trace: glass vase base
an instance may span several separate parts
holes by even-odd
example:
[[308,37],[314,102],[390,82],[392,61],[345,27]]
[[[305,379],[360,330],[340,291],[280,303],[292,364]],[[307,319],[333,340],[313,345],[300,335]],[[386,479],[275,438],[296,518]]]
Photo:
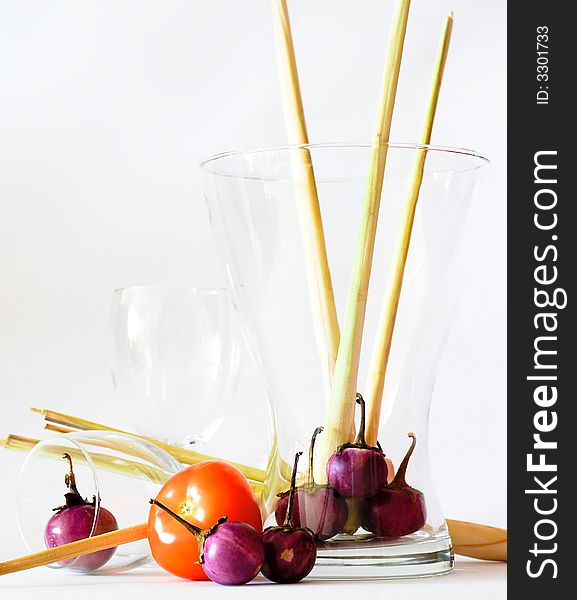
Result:
[[318,580],[355,580],[378,579],[397,579],[435,576],[449,573],[455,564],[450,537],[446,534],[431,536],[420,532],[412,536],[408,536],[400,540],[380,539],[370,535],[360,541],[358,535],[353,542],[350,535],[327,543],[325,547],[318,549],[317,561],[309,577]]

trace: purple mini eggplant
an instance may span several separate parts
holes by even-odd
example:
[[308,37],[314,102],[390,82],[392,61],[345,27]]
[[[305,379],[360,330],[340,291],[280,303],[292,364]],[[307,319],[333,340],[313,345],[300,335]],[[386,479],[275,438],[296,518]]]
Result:
[[[118,529],[118,524],[112,513],[100,505],[96,516],[96,497],[90,502],[81,496],[77,488],[71,455],[66,452],[62,457],[69,462],[69,471],[65,476],[65,483],[68,490],[65,495],[66,503],[55,509],[55,514],[50,518],[45,527],[44,538],[47,547],[51,548],[92,536],[110,532]],[[86,572],[93,571],[101,567],[111,559],[117,548],[110,548],[85,555],[80,557],[59,562],[59,565]]]
[[414,433],[409,433],[412,443],[398,470],[394,479],[374,496],[363,501],[361,512],[362,525],[365,529],[383,537],[399,537],[416,532],[425,525],[427,512],[423,493],[407,484],[405,478],[407,466],[416,444],[416,437]]
[[260,570],[264,559],[264,548],[261,536],[252,526],[241,522],[228,521],[226,516],[221,517],[210,529],[203,530],[187,521],[157,500],[150,500],[150,502],[165,511],[186,528],[195,537],[199,547],[200,562],[207,576],[213,581],[222,585],[238,585],[247,583],[256,577]]
[[303,453],[297,453],[295,457],[288,500],[288,504],[285,519],[283,525],[267,528],[263,533],[262,538],[264,543],[265,557],[262,567],[262,574],[270,580],[279,583],[295,583],[300,581],[308,575],[314,566],[317,553],[313,532],[307,528],[295,527],[293,520],[293,512],[295,497],[296,476],[299,456]]
[[361,406],[361,418],[358,434],[354,442],[341,445],[329,459],[327,466],[327,476],[329,484],[337,493],[346,498],[353,498],[370,497],[377,493],[387,482],[388,469],[384,454],[379,447],[372,447],[367,444],[365,438],[365,402],[361,395],[357,393],[356,402]]
[[[296,527],[302,527],[310,529],[317,540],[324,541],[342,532],[348,516],[348,508],[345,500],[328,485],[315,484],[313,472],[315,438],[324,430],[320,426],[314,431],[309,448],[309,462],[306,479],[303,485],[296,488],[293,509],[293,522]],[[275,517],[278,525],[283,525],[286,517],[290,493],[289,490],[280,493],[275,510]]]

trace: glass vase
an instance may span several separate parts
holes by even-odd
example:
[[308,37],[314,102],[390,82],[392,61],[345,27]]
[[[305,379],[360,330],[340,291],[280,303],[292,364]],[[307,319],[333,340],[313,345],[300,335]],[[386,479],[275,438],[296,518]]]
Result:
[[[302,173],[313,166],[338,319],[342,325],[372,145],[368,144],[325,144],[235,152],[218,155],[201,164],[211,221],[226,264],[234,295],[254,350],[264,368],[270,398],[276,418],[277,436],[268,476],[268,495],[264,495],[269,524],[274,524],[279,492],[286,491],[295,451],[308,451],[313,430],[325,423],[330,390],[326,353],[318,325],[318,296],[311,282],[309,230],[303,224],[302,198],[305,191]],[[383,578],[434,575],[448,572],[454,564],[450,537],[430,474],[427,443],[429,410],[438,365],[465,274],[474,226],[472,195],[477,173],[488,161],[476,152],[459,149],[403,144],[389,144],[363,338],[357,391],[364,394],[378,320],[399,239],[411,178],[417,158],[426,152],[425,168],[413,228],[384,387],[378,439],[389,461],[389,481],[409,448],[408,432],[415,432],[417,442],[405,476],[409,485],[425,494],[426,522],[417,530],[403,536],[372,532],[363,516],[375,498],[347,499],[347,523],[334,536],[318,541],[318,559],[311,576],[321,578]],[[306,460],[300,460],[298,480],[303,489],[311,485]],[[313,475],[325,486],[326,462],[314,465]],[[309,501],[313,494],[303,494],[301,502]]]

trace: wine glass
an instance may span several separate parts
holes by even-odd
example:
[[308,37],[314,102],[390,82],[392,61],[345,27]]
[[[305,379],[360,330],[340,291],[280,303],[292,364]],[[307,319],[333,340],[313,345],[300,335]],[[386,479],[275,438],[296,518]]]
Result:
[[213,436],[222,422],[227,400],[232,396],[238,380],[240,344],[240,338],[232,319],[232,308],[225,288],[193,288],[131,287],[115,291],[111,315],[112,371],[115,388],[120,399],[128,409],[133,428],[140,434],[175,445],[186,446],[205,442]]
[[[183,468],[177,460],[156,445],[131,435],[105,431],[83,431],[52,436],[40,442],[28,453],[21,470],[18,488],[18,525],[22,539],[30,552],[39,552],[47,547],[47,533],[69,537],[49,546],[58,545],[70,539],[81,539],[109,531],[115,527],[99,529],[103,512],[111,513],[119,529],[147,522],[149,507],[149,499],[154,498],[165,481]],[[143,538],[119,546],[114,550],[103,551],[84,557],[52,563],[49,567],[85,572],[107,573],[126,570],[148,563],[151,557],[147,540]],[[70,473],[74,474],[74,488],[89,509],[85,520],[64,516]],[[61,510],[63,517],[58,530],[48,525]],[[67,524],[69,528],[62,532],[63,524]],[[110,523],[102,517],[102,523]]]

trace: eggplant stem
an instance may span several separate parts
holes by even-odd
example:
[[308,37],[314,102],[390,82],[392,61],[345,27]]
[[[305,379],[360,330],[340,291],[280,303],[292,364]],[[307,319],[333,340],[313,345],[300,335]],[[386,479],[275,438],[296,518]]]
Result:
[[296,479],[298,464],[299,459],[303,452],[296,452],[295,457],[291,479],[291,484],[289,493],[289,497],[287,506],[287,510],[283,527],[287,528],[294,529],[293,516],[293,509],[295,494],[296,483]]
[[67,460],[69,467],[69,472],[65,474],[64,479],[67,491],[64,495],[66,504],[53,508],[53,511],[58,512],[74,506],[91,505],[96,508],[96,496],[93,497],[93,501],[91,502],[81,496],[77,488],[72,459],[70,454],[65,452],[61,455],[63,459]]
[[65,484],[67,487],[69,492],[76,495],[80,497],[81,496],[77,488],[71,455],[68,453],[63,453],[62,458],[68,461],[69,467],[69,472],[65,476]]
[[323,427],[317,427],[314,432],[312,436],[309,448],[309,453],[308,460],[309,460],[307,477],[306,478],[307,484],[311,487],[315,486],[314,475],[314,449],[316,438],[324,429]]
[[412,439],[411,445],[398,469],[392,484],[407,486],[405,478],[407,468],[409,460],[413,452],[416,445],[416,435],[410,431],[407,435]]
[[360,393],[356,393],[356,403],[360,405],[361,414],[360,419],[359,429],[355,440],[354,445],[362,446],[363,447],[367,447],[365,436],[365,424],[366,420],[365,413],[365,402],[363,397]]
[[[159,501],[155,499],[150,499],[149,503],[158,507],[167,513],[183,526],[191,533],[195,536],[195,538],[199,541],[204,538],[204,530],[190,523],[183,518],[175,512]],[[218,523],[220,525],[220,518]]]

